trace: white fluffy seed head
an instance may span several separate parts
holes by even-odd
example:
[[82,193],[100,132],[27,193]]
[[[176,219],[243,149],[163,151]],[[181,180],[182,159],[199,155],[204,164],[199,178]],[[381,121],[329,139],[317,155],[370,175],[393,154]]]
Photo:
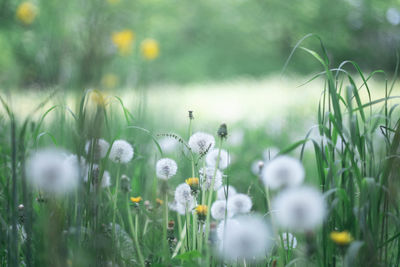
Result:
[[305,231],[310,231],[321,225],[325,216],[326,210],[325,202],[322,194],[317,190],[311,187],[302,186],[304,187],[296,187],[287,189],[276,196],[272,203],[273,210],[275,214],[276,220],[279,225],[282,229],[287,229],[300,232]]
[[195,153],[199,154],[203,154],[207,152],[212,150],[215,144],[215,140],[213,136],[207,133],[201,132],[197,132],[191,136],[188,143],[191,150]]
[[214,190],[218,190],[221,187],[222,183],[222,173],[221,171],[217,169],[217,170],[213,167],[206,167],[201,169],[200,168],[199,174],[203,190],[208,190],[210,189],[212,185],[212,181],[215,173],[214,184]]
[[181,215],[185,215],[187,209],[188,213],[191,211],[195,208],[195,204],[194,201],[189,202],[187,205],[184,205],[180,203],[175,200],[174,201],[168,204],[170,210],[174,211]]
[[282,233],[280,241],[281,243],[277,245],[281,246],[283,244],[284,250],[293,249],[297,247],[297,240],[295,236],[293,234],[284,232],[285,233]]
[[251,260],[259,260],[265,258],[269,251],[273,242],[273,236],[269,225],[262,216],[256,215],[249,215],[245,216],[241,216],[236,219],[234,223],[227,221],[226,230],[224,225],[222,232],[223,237],[218,246],[219,252],[222,258],[231,261],[244,260],[242,259]]
[[227,214],[226,217],[228,218],[232,217],[232,213],[227,210],[226,200],[217,200],[212,204],[211,209],[211,213],[212,217],[216,220],[224,220],[225,218],[225,210]]
[[185,183],[181,183],[183,184],[178,185],[175,191],[175,200],[179,203],[186,206],[190,204],[193,200],[193,197],[191,193],[191,189],[189,185]]
[[217,192],[217,199],[221,200],[225,200],[228,199],[228,200],[234,196],[237,192],[235,188],[234,187],[230,185],[229,186],[223,185],[225,186],[220,187]]
[[167,180],[175,175],[177,171],[177,165],[175,161],[169,158],[165,158],[158,160],[156,164],[156,174],[158,178],[163,180]]
[[36,152],[28,158],[26,166],[26,172],[29,182],[45,192],[57,194],[67,193],[75,189],[79,183],[79,170],[78,161],[70,157],[68,157],[66,152],[58,149],[44,149]]
[[226,220],[227,221],[223,220],[218,224],[217,229],[217,237],[220,243],[223,242],[225,231],[225,227],[226,225],[227,233],[231,231],[230,229],[234,229],[239,222],[237,220],[233,219],[228,219]]
[[287,156],[280,156],[267,163],[264,167],[262,171],[262,178],[265,185],[266,186],[273,190],[280,189],[278,188],[297,186],[303,182],[305,174],[304,168],[300,161],[294,158]]
[[228,200],[228,208],[229,212],[233,215],[240,214],[249,213],[252,207],[252,201],[250,197],[248,195],[244,194],[236,194],[229,199]]
[[104,171],[103,176],[101,182],[101,186],[102,188],[106,188],[111,186],[111,177],[109,172],[108,171]]
[[134,151],[132,146],[127,141],[123,140],[115,140],[113,144],[112,145],[109,156],[110,160],[117,163],[128,163],[132,158],[134,154]]
[[[95,183],[99,183],[100,168],[99,167],[97,164],[94,164],[93,163],[91,176],[92,180],[91,184]],[[105,188],[111,186],[111,177],[109,172],[108,171],[104,171],[103,175],[100,182],[101,186],[101,187]],[[88,182],[89,175],[88,171],[84,177],[84,182]]]
[[91,157],[92,153],[95,160],[101,159],[105,157],[108,151],[109,147],[110,146],[108,142],[103,139],[93,139],[88,141],[87,141],[85,146],[85,150],[88,157]]
[[220,152],[219,153],[219,149],[213,149],[207,154],[206,159],[207,166],[214,167],[217,165],[218,158],[218,154],[220,153],[219,161],[218,164],[218,168],[222,170],[227,168],[230,162],[230,157],[227,151],[223,149],[222,148]]

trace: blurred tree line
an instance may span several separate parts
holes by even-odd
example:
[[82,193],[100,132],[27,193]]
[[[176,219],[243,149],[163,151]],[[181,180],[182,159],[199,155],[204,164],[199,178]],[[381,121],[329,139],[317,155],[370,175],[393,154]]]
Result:
[[[309,32],[320,35],[335,64],[347,59],[359,62],[366,69],[384,69],[392,72],[396,63],[396,50],[399,42],[400,24],[400,2],[391,0],[386,1],[376,0],[287,0],[207,0],[195,1],[173,0],[78,0],[60,1],[32,0],[28,1],[0,0],[0,87],[17,88],[59,86],[67,88],[102,87],[108,88],[125,86],[134,87],[139,83],[164,82],[197,82],[206,80],[227,79],[238,76],[248,76],[257,77],[280,71],[294,44]],[[299,51],[290,65],[290,70],[299,73],[309,73],[315,66],[313,60]],[[307,46],[318,45],[316,41],[307,40]]]

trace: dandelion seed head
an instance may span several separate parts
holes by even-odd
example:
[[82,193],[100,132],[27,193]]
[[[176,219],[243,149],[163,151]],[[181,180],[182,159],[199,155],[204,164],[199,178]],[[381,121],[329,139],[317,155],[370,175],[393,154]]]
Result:
[[[90,157],[92,153],[95,160],[101,159],[105,157],[108,151],[109,147],[110,146],[108,142],[103,139],[93,139],[86,142],[85,148],[86,154]],[[93,148],[93,152],[92,150]]]
[[199,154],[203,154],[207,152],[212,150],[215,144],[215,140],[213,136],[207,133],[201,132],[195,132],[190,138],[188,143],[193,152]]
[[208,190],[210,189],[212,185],[212,181],[215,173],[214,184],[214,190],[218,190],[221,187],[222,183],[222,173],[221,171],[217,169],[217,170],[213,167],[207,167],[200,169],[199,174],[200,174],[200,178],[202,185],[203,190]]
[[188,205],[193,201],[193,197],[191,194],[191,189],[189,185],[185,183],[181,183],[183,184],[178,185],[175,191],[175,200],[179,203],[183,205]]
[[167,180],[174,176],[176,174],[177,170],[177,165],[175,161],[169,158],[164,158],[159,160],[158,160],[156,164],[156,173],[158,178],[163,180]]
[[67,193],[73,190],[78,186],[79,180],[79,166],[76,160],[71,160],[65,151],[57,149],[44,149],[36,152],[27,159],[26,172],[29,182],[45,192],[58,194]]
[[305,174],[304,168],[300,161],[294,158],[287,156],[280,156],[267,163],[264,167],[262,171],[262,178],[265,185],[274,190],[283,187],[298,186],[303,182]]
[[228,200],[228,211],[234,215],[243,213],[247,213],[251,211],[252,205],[252,201],[250,197],[248,195],[244,194],[235,194],[229,199]]
[[276,196],[272,203],[273,210],[274,210],[277,223],[284,229],[289,229],[295,231],[310,231],[322,224],[326,210],[323,195],[317,190],[311,187],[304,186],[302,187],[297,187],[286,189]]
[[164,153],[169,154],[177,150],[179,143],[178,141],[173,138],[169,137],[164,137],[159,140],[159,144],[163,152]]
[[235,229],[239,223],[236,219],[228,219],[226,220],[227,221],[223,220],[218,224],[217,229],[217,236],[219,241],[222,242],[224,238],[225,231],[225,227],[226,225],[227,233],[232,231],[234,231],[230,229]]
[[237,193],[236,189],[231,185],[227,186],[225,185],[218,189],[217,194],[217,199],[222,200],[229,199]]
[[132,146],[127,141],[123,140],[116,140],[112,145],[109,156],[110,160],[117,163],[128,163],[132,158],[134,154],[134,151]]
[[227,218],[233,217],[232,216],[232,215],[227,208],[226,201],[224,200],[217,200],[212,204],[211,209],[211,213],[212,217],[216,220],[224,220],[225,218],[225,211],[227,211]]
[[195,204],[193,200],[191,201],[186,205],[184,205],[180,203],[175,200],[174,201],[168,204],[169,208],[170,209],[177,212],[177,213],[181,215],[185,215],[186,213],[186,208],[188,212],[192,210],[195,206]]
[[268,223],[264,221],[263,217],[256,215],[249,215],[245,216],[241,216],[236,219],[236,223],[227,224],[226,230],[224,230],[222,241],[220,241],[219,248],[220,255],[225,259],[233,261],[244,259],[251,260],[258,260],[264,258],[267,254],[273,243],[272,232]]
[[[230,157],[227,151],[223,149],[221,149],[220,154],[218,165],[218,168],[222,170],[227,168],[230,162]],[[214,167],[216,167],[218,159],[219,149],[213,149],[207,154],[206,159],[207,166]]]

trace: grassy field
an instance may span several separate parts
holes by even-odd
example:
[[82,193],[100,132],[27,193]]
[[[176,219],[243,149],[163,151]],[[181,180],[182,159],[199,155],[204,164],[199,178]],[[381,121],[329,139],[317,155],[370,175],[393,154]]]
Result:
[[0,140],[0,224],[0,262],[2,266],[313,266],[398,266],[400,258],[400,218],[398,206],[400,128],[397,107],[398,87],[378,72],[376,79],[365,76],[350,64],[346,67],[355,71],[354,75],[329,69],[327,58],[308,51],[321,62],[325,70],[318,78],[300,87],[308,78],[290,78],[271,77],[261,80],[244,79],[219,83],[181,86],[167,85],[107,92],[88,90],[79,95],[60,92],[10,92],[1,95],[2,104]]

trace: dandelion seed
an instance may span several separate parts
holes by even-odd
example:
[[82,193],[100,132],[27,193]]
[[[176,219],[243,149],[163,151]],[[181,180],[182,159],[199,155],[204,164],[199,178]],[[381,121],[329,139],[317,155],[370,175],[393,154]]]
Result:
[[212,181],[215,173],[214,184],[214,190],[218,190],[221,187],[222,183],[222,173],[221,171],[217,169],[216,171],[214,167],[207,167],[200,169],[200,171],[199,172],[203,190],[208,190],[210,189],[212,185]]
[[213,149],[208,153],[206,157],[206,161],[207,165],[211,167],[215,167],[217,164],[218,158],[218,154],[221,154],[220,155],[218,164],[218,168],[224,170],[222,169],[226,169],[230,162],[230,157],[227,151],[222,149],[221,149],[220,153],[219,153],[219,149]]
[[85,146],[85,150],[87,155],[90,156],[93,154],[94,159],[97,160],[101,159],[105,157],[108,151],[109,147],[110,146],[108,142],[103,139],[93,139],[89,141],[88,140]]
[[49,193],[61,194],[69,192],[73,190],[78,186],[79,180],[79,167],[76,161],[67,158],[67,152],[57,149],[44,149],[38,151],[29,157],[26,167],[26,173],[30,183]]
[[156,164],[156,173],[158,178],[163,180],[167,180],[174,176],[176,174],[177,170],[177,165],[175,161],[169,158],[164,158],[159,160],[158,160]]
[[226,200],[217,200],[212,204],[211,209],[211,213],[212,217],[216,220],[224,220],[225,218],[225,213],[226,211],[227,215],[226,217],[228,218],[232,217],[232,213],[227,210]]
[[113,33],[111,38],[113,43],[117,48],[119,53],[122,55],[127,55],[131,53],[132,47],[133,42],[135,37],[134,33],[130,30],[125,30]]
[[33,23],[38,13],[38,9],[37,6],[30,2],[23,2],[17,7],[16,16],[18,19],[19,20],[26,25],[29,25]]
[[[292,249],[296,248],[297,246],[297,240],[295,236],[293,236],[293,234],[284,232],[286,233],[282,233],[281,240],[281,241],[283,244],[285,250]],[[281,245],[280,243],[279,245]]]
[[264,220],[261,216],[255,215],[249,216],[242,216],[236,219],[236,222],[227,224],[226,229],[223,234],[223,238],[219,245],[219,252],[222,258],[233,261],[240,260],[260,260],[266,256],[273,243],[272,232],[269,225]]
[[259,176],[261,175],[263,169],[265,164],[264,161],[260,160],[257,160],[253,162],[251,166],[251,170],[254,175]]
[[134,152],[133,148],[127,141],[123,140],[116,140],[112,145],[109,156],[110,160],[117,163],[128,163],[132,158],[134,154]]
[[153,60],[157,58],[159,54],[159,45],[157,41],[153,39],[146,39],[142,41],[141,46],[141,52],[144,58],[148,60]]
[[199,154],[203,154],[213,149],[213,148],[215,144],[215,140],[213,136],[209,134],[201,132],[197,132],[191,136],[188,143],[193,152]]
[[294,158],[287,156],[280,156],[267,163],[263,169],[262,174],[262,178],[265,185],[266,186],[274,190],[283,187],[298,186],[303,182],[305,174],[304,169],[300,161]]
[[248,195],[244,194],[236,194],[229,199],[228,200],[228,211],[233,215],[234,215],[242,213],[249,213],[252,207],[252,201],[250,197]]
[[191,194],[191,189],[189,185],[185,183],[179,184],[175,191],[175,200],[179,203],[185,206],[187,206],[193,201],[193,197]]
[[353,237],[352,236],[348,231],[344,231],[340,232],[335,231],[330,233],[330,237],[332,241],[339,245],[344,246],[349,244],[353,241]]
[[325,205],[323,195],[314,188],[304,186],[297,188],[289,188],[279,194],[273,201],[272,206],[275,213],[277,223],[284,229],[290,229],[296,231],[310,231],[319,226],[323,221],[325,214]]
[[222,200],[229,199],[237,193],[236,189],[232,186],[231,185],[227,186],[225,185],[218,189],[217,194],[217,199]]

